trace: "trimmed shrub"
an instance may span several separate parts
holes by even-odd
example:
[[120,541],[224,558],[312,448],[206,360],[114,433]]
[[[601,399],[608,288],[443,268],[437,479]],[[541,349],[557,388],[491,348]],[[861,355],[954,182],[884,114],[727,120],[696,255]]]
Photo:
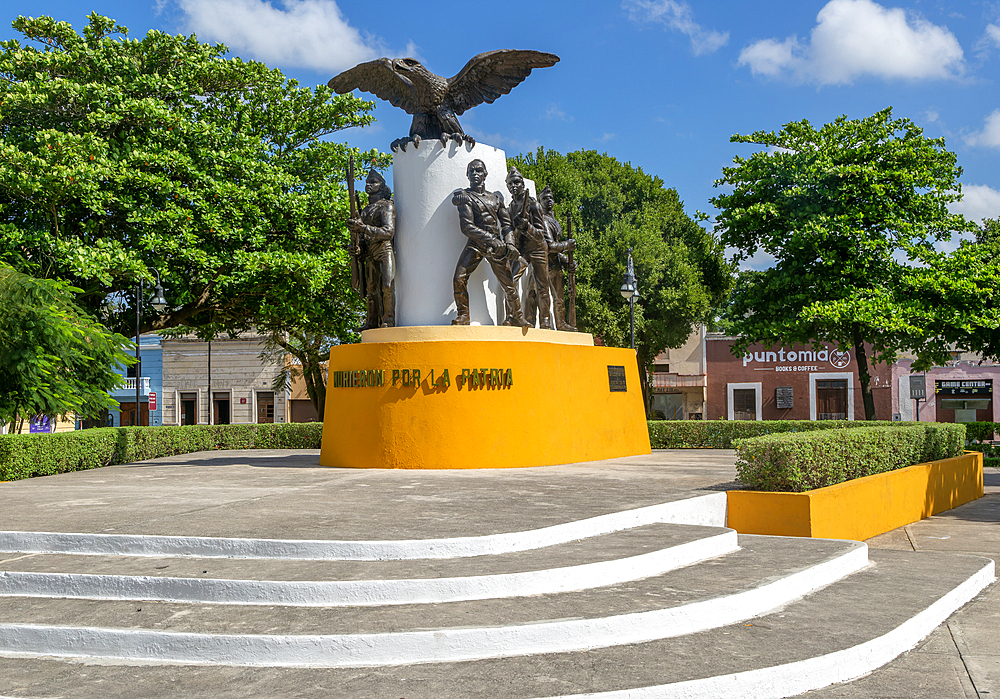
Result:
[[317,449],[320,445],[323,423],[280,423],[275,424],[217,425],[199,425],[176,427],[144,427],[102,428],[52,434],[0,435],[0,482],[87,469],[209,450],[270,449]]
[[934,423],[898,425],[890,426],[869,426],[852,429],[827,430],[810,433],[779,434],[743,439],[736,442],[738,480],[755,490],[786,492],[802,492],[912,465],[961,455],[965,445],[965,425]]
[[693,420],[689,421],[648,421],[651,445],[654,448],[733,448],[733,440],[782,433],[811,431],[833,429],[851,429],[876,426],[899,426],[916,423],[907,423],[876,421],[820,421],[798,420],[754,421],[736,421],[718,420],[702,421]]
[[1000,458],[996,458],[986,457],[984,460],[984,466],[989,467],[1000,468]]
[[975,422],[971,423],[966,423],[966,432],[967,440],[983,442],[994,440],[997,433],[1000,433],[1000,423],[988,422]]

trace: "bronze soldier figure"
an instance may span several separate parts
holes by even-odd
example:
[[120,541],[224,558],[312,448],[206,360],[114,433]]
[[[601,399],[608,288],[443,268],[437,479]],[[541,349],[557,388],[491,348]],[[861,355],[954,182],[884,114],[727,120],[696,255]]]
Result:
[[372,168],[367,176],[365,190],[369,198],[369,203],[360,213],[359,218],[348,219],[347,226],[352,232],[357,234],[360,249],[352,250],[353,255],[359,256],[364,265],[364,295],[367,307],[366,322],[360,330],[395,326],[395,257],[393,247],[395,227],[395,206],[391,198],[392,194],[383,177]]
[[458,260],[453,281],[457,315],[451,324],[458,325],[470,325],[468,280],[485,256],[505,293],[508,313],[503,324],[526,327],[510,266],[519,256],[513,240],[513,227],[502,197],[498,192],[487,192],[485,186],[487,170],[483,160],[475,159],[466,167],[470,188],[454,191],[452,202],[458,209],[461,231],[469,238]]
[[561,226],[554,214],[554,198],[551,190],[547,185],[539,194],[539,203],[542,209],[548,252],[549,283],[553,302],[556,330],[574,332],[577,328],[567,321],[563,271],[575,270],[577,264],[564,254],[575,250],[575,240],[571,237],[564,240]]
[[[551,330],[549,286],[549,255],[545,233],[545,224],[542,210],[538,203],[527,191],[522,175],[517,169],[512,167],[506,178],[507,186],[512,196],[511,204],[509,210],[516,237],[516,244],[519,252],[531,267],[535,285],[536,297],[535,303],[539,314],[539,328]],[[529,311],[528,316],[533,326],[534,313]]]

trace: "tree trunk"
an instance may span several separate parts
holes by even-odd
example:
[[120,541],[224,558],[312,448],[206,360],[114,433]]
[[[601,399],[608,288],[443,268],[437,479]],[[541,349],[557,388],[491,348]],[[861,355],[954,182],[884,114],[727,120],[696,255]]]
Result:
[[315,357],[303,358],[299,357],[302,362],[303,375],[306,385],[307,393],[315,408],[320,421],[324,420],[325,405],[326,399],[326,386],[323,378],[322,365],[319,361],[315,361]]
[[859,374],[865,412],[865,420],[871,421],[876,419],[875,407],[871,384],[871,378],[868,360],[859,328],[856,325],[853,329],[854,343],[854,349],[858,364]]

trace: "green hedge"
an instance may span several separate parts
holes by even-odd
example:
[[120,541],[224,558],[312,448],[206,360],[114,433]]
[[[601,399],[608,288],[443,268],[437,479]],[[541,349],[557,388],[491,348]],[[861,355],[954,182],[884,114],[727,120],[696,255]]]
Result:
[[733,421],[721,420],[699,421],[650,421],[648,424],[652,448],[733,448],[733,440],[781,433],[814,431],[832,429],[851,429],[876,426],[901,426],[915,423],[890,422],[785,420],[765,421]]
[[984,460],[984,466],[989,467],[1000,468],[1000,458],[996,458],[986,457]]
[[971,441],[990,441],[995,439],[995,435],[1000,432],[1000,423],[988,422],[974,422],[972,423],[966,423],[966,431],[967,439]]
[[883,426],[865,427],[794,434],[779,434],[743,439],[736,442],[738,480],[754,490],[789,492],[801,492],[920,463],[962,455],[965,441],[965,425],[934,423]]
[[154,458],[218,449],[315,449],[320,447],[322,423],[284,423],[276,424],[220,425],[211,426],[99,428],[52,434],[0,435],[0,482],[133,462]]

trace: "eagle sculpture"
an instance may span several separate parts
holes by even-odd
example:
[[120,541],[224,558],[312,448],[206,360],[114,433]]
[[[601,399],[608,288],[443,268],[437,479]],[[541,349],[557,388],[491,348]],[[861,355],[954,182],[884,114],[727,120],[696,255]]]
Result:
[[410,58],[383,58],[360,64],[332,78],[327,85],[340,95],[355,89],[371,93],[414,116],[409,138],[393,141],[392,150],[401,145],[404,152],[408,141],[419,147],[420,139],[440,139],[444,145],[450,138],[458,142],[464,140],[474,146],[475,140],[465,134],[457,117],[483,102],[491,103],[517,86],[535,69],[552,66],[561,59],[556,55],[539,51],[503,49],[482,53],[473,57],[457,75],[449,79],[431,73],[417,60]]

